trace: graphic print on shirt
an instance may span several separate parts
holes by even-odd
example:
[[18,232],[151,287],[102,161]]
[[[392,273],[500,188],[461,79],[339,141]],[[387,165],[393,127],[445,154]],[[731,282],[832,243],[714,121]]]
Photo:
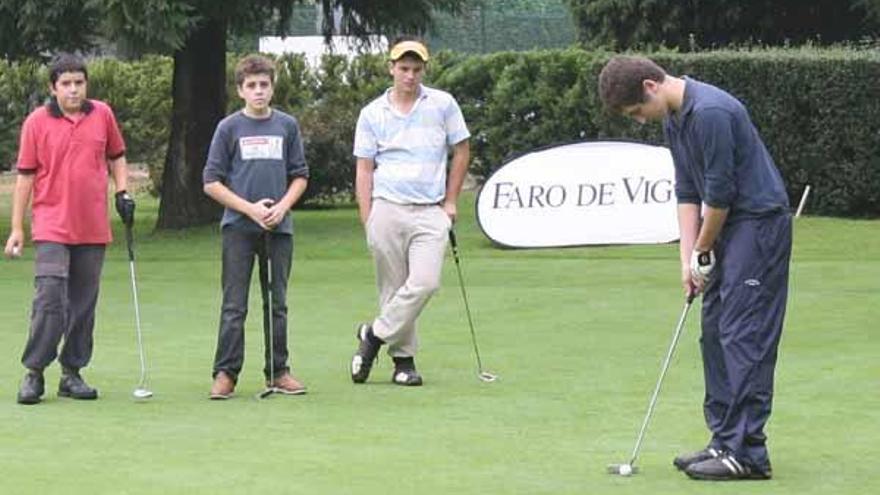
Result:
[[239,147],[242,160],[272,159],[283,160],[284,140],[282,136],[248,136],[239,138]]

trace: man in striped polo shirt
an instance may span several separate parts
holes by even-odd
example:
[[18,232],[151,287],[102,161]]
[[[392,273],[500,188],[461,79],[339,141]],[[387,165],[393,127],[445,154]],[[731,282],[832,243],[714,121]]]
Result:
[[[423,380],[415,368],[414,357],[417,350],[416,320],[430,298],[439,287],[448,233],[457,215],[456,204],[469,163],[469,132],[457,102],[450,94],[421,84],[429,54],[424,44],[416,38],[402,37],[394,41],[390,52],[389,71],[393,79],[393,86],[361,110],[353,143],[356,162],[356,189],[360,218],[365,227],[367,243],[374,257],[379,298],[379,313],[371,322],[360,325],[356,334],[360,342],[351,364],[352,382],[362,383],[366,381],[381,346],[386,344],[395,366],[391,381],[403,386],[420,386]],[[451,164],[447,175],[447,162],[451,151]]]

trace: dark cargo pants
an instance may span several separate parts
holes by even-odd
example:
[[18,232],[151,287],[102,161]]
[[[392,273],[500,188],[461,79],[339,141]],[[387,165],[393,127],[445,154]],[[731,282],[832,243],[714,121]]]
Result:
[[[105,245],[71,245],[49,242],[37,242],[35,248],[35,294],[32,307],[30,330],[22,358],[22,364],[29,369],[42,370],[57,357],[62,367],[77,370],[88,365],[92,355],[96,304],[105,251]],[[58,346],[63,337],[64,344],[59,357]]]

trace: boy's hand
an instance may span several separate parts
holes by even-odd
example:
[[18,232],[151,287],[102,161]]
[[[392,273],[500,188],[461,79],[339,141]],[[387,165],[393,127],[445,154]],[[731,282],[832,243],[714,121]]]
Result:
[[271,227],[267,224],[267,220],[271,214],[270,209],[275,201],[265,198],[252,203],[251,203],[247,213],[249,218],[250,218],[262,228],[265,230],[271,230]]
[[279,225],[282,221],[287,213],[288,209],[283,206],[280,202],[274,203],[270,202],[269,207],[269,215],[265,218],[265,222],[267,226],[271,229],[273,229]]
[[453,225],[457,219],[457,205],[452,202],[444,202],[442,206],[443,210],[447,215]]
[[689,268],[689,278],[690,284],[696,289],[693,293],[698,294],[702,292],[709,281],[716,262],[715,256],[713,250],[705,251],[700,251],[695,249],[692,253]]
[[135,203],[132,197],[124,189],[115,193],[115,206],[118,214],[123,222],[125,226],[132,226],[134,221]]
[[10,235],[6,243],[4,251],[5,255],[10,258],[16,258],[21,257],[24,240],[24,235],[22,231],[18,230],[13,230]]

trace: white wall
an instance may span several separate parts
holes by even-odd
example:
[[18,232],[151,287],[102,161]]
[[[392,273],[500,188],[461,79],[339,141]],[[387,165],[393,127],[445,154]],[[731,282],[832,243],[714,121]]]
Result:
[[330,45],[325,44],[324,36],[296,36],[286,37],[266,36],[259,39],[259,51],[263,53],[281,54],[288,53],[300,53],[305,55],[308,63],[314,67],[320,65],[320,57],[327,53],[342,54],[352,58],[361,53],[382,53],[388,50],[388,40],[382,36],[378,36],[371,38],[369,45],[364,45],[354,37],[346,36],[333,36]]

